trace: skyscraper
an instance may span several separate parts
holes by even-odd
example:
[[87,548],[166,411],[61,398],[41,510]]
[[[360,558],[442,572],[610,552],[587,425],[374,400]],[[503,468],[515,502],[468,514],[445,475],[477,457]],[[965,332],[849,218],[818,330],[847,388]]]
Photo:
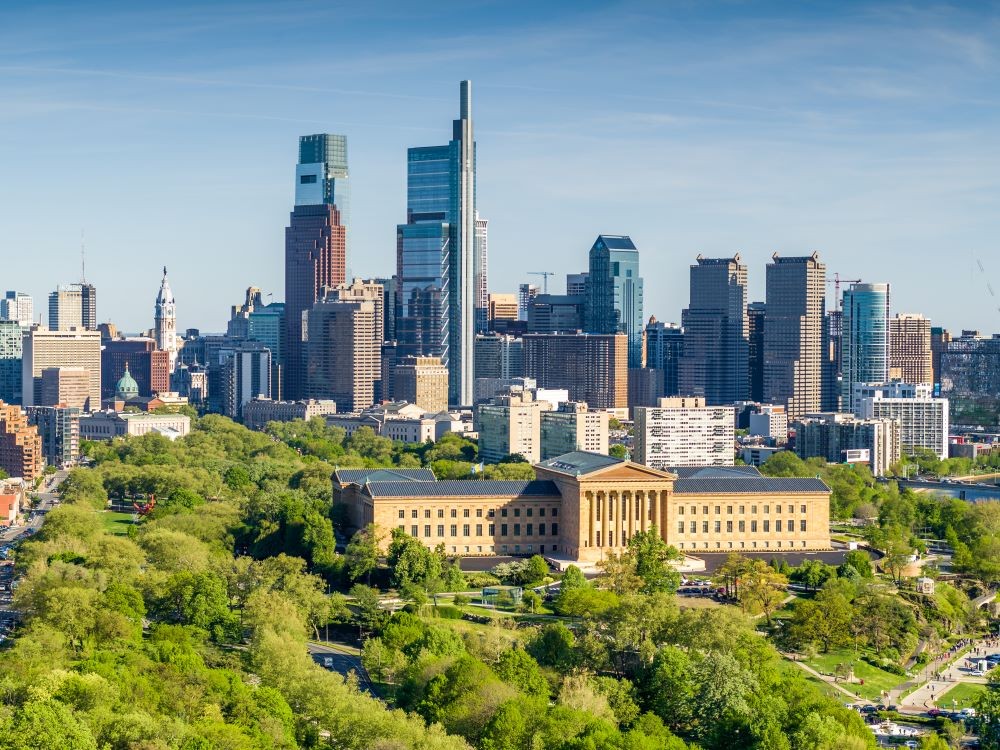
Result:
[[94,286],[85,282],[62,285],[59,285],[56,290],[49,295],[49,329],[54,330],[68,330],[75,327],[81,327],[87,330],[97,330],[96,291]]
[[22,401],[24,406],[41,405],[41,375],[46,368],[61,368],[83,367],[90,375],[89,404],[92,408],[99,408],[101,401],[101,337],[98,331],[90,331],[77,328],[67,331],[52,330],[36,324],[23,338],[22,381]]
[[898,314],[889,321],[890,356],[889,369],[889,378],[911,383],[929,384],[933,382],[932,373],[931,325],[930,319],[918,314]]
[[20,404],[22,400],[22,347],[23,331],[21,326],[18,322],[11,320],[0,320],[0,400],[7,403]]
[[762,302],[750,302],[747,307],[748,333],[748,360],[749,382],[749,399],[758,403],[763,400],[764,340],[764,333],[766,322],[766,304]]
[[31,296],[25,293],[16,291],[7,291],[2,299],[0,297],[0,321],[15,321],[23,328],[29,328],[33,321],[33,300]]
[[475,221],[475,256],[476,260],[475,285],[476,333],[483,333],[487,331],[488,311],[488,220],[480,217],[477,210]]
[[658,321],[655,316],[651,316],[646,328],[647,367],[662,372],[663,385],[661,393],[657,394],[657,398],[680,395],[679,384],[679,364],[684,351],[685,341],[685,333],[683,328],[677,324]]
[[486,274],[483,261],[485,242],[477,246],[475,170],[476,161],[471,112],[471,81],[462,81],[460,85],[460,118],[453,122],[452,141],[443,146],[409,148],[407,156],[407,224],[397,225],[397,336],[399,356],[439,356],[449,369],[449,402],[453,405],[471,405],[473,401],[473,344],[476,324],[477,278]]
[[639,274],[639,252],[629,236],[600,235],[590,250],[587,288],[588,294],[585,325],[588,332],[604,334],[625,333],[628,337],[628,366],[634,368],[642,367],[643,301],[643,281]]
[[803,257],[780,257],[776,252],[766,271],[766,324],[764,332],[764,363],[763,400],[769,403],[785,404],[790,418],[820,410],[823,396],[823,334],[824,330],[826,267],[819,259],[819,253]]
[[696,263],[690,267],[690,306],[681,312],[684,332],[684,352],[680,361],[678,381],[679,392],[684,395],[703,396],[708,405],[724,405],[747,399],[749,390],[748,363],[747,269],[738,254],[731,258],[710,259],[697,256]]
[[889,285],[882,283],[853,283],[843,294],[842,344],[841,349],[842,402],[843,408],[849,411],[853,410],[853,386],[858,383],[883,383],[888,380],[889,368]]
[[308,393],[311,398],[334,400],[339,411],[360,411],[373,405],[377,386],[381,378],[381,349],[375,335],[376,328],[381,328],[380,309],[374,299],[357,298],[339,299],[334,293],[317,302],[307,313],[307,357]]
[[300,137],[296,177],[295,203],[285,235],[285,305],[284,396],[293,400],[304,398],[306,388],[305,357],[302,324],[303,316],[321,296],[323,287],[330,287],[346,282],[347,246],[347,221],[349,206],[349,186],[346,135],[319,134]]
[[156,301],[154,315],[154,336],[157,349],[169,353],[168,371],[172,373],[176,364],[177,354],[176,315],[176,307],[174,299],[167,277],[167,270],[164,266],[162,280]]

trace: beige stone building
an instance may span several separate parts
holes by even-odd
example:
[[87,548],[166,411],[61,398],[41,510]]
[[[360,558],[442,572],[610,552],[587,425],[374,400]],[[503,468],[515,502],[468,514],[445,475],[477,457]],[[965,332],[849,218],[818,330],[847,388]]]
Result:
[[100,405],[90,403],[91,389],[91,375],[87,370],[81,367],[53,367],[42,370],[39,406],[54,406],[63,405],[76,408],[84,412],[95,409]]
[[374,523],[385,532],[397,527],[433,548],[442,543],[450,555],[520,555],[541,554],[560,559],[595,563],[611,552],[621,552],[634,534],[656,527],[664,540],[685,553],[732,551],[797,551],[829,548],[829,488],[819,479],[764,478],[752,467],[699,467],[662,471],[596,453],[574,452],[535,464],[536,480],[526,481],[467,480],[463,481],[436,481],[430,470],[342,469],[333,476],[334,502],[344,504],[350,524],[357,528]]
[[98,331],[75,328],[67,330],[53,330],[37,324],[24,335],[22,364],[23,406],[42,405],[42,371],[49,368],[83,368],[89,375],[90,382],[88,404],[90,409],[99,409],[101,404],[101,335]]
[[448,367],[442,363],[441,357],[419,356],[407,356],[397,361],[393,372],[394,381],[392,393],[394,399],[414,404],[424,411],[434,413],[448,410]]

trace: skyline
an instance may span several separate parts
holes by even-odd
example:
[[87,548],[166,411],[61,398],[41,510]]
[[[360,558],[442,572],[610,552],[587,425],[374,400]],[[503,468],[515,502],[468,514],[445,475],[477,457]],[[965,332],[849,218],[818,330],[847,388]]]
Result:
[[[98,289],[98,318],[132,332],[151,327],[160,267],[169,266],[181,329],[223,330],[229,308],[252,284],[281,297],[284,228],[294,200],[294,167],[298,136],[318,132],[344,133],[349,141],[352,185],[351,276],[386,276],[395,268],[395,226],[405,220],[406,148],[448,139],[456,83],[469,77],[477,88],[478,208],[490,222],[491,262],[490,291],[512,292],[538,269],[564,274],[586,270],[588,249],[598,234],[628,234],[639,248],[645,291],[645,316],[677,322],[688,303],[688,269],[699,252],[708,258],[741,254],[748,267],[750,301],[764,299],[764,267],[775,250],[786,257],[819,251],[831,275],[892,283],[893,312],[921,313],[950,329],[1000,330],[1000,312],[986,285],[1000,286],[1000,260],[991,242],[1000,229],[997,124],[1000,109],[992,96],[998,66],[996,3],[968,9],[856,4],[839,11],[824,3],[792,11],[777,5],[660,8],[652,3],[557,5],[518,15],[509,4],[478,3],[451,33],[446,24],[462,6],[443,4],[420,14],[401,5],[381,5],[373,18],[303,1],[280,7],[217,4],[141,10],[115,2],[84,10],[59,2],[0,13],[0,97],[0,163],[4,164],[0,242],[6,260],[0,286],[32,293],[37,314],[56,285],[78,280],[80,229],[86,230],[88,279]],[[335,46],[315,53],[331,22],[341,29]]]

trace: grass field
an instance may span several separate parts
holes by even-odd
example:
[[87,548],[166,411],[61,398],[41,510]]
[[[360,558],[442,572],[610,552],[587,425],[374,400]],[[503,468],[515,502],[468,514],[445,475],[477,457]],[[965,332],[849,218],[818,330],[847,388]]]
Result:
[[128,529],[132,524],[133,514],[113,511],[102,511],[100,514],[105,530],[114,535],[127,535]]
[[935,702],[938,707],[946,709],[951,709],[955,707],[960,708],[971,706],[981,694],[988,689],[986,685],[974,683],[959,682],[952,688],[940,696]]
[[[882,691],[891,690],[906,681],[906,677],[896,675],[877,668],[856,657],[852,650],[832,652],[828,654],[818,654],[814,657],[804,661],[810,666],[823,674],[834,674],[837,664],[842,663],[853,664],[856,682],[850,683],[840,683],[846,689],[863,697],[870,700],[882,700]],[[861,680],[865,681],[862,686]]]

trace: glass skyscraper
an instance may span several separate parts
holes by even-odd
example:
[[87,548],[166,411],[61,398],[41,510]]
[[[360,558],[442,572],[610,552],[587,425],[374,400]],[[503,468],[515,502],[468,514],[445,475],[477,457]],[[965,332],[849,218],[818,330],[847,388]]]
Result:
[[460,87],[460,119],[453,122],[453,139],[445,146],[410,148],[407,155],[407,223],[397,226],[397,277],[396,332],[399,356],[438,356],[449,369],[449,404],[454,406],[471,405],[473,401],[473,356],[476,315],[476,279],[485,275],[484,252],[477,253],[475,196],[475,156],[471,112],[471,81],[462,81]]
[[296,167],[295,205],[285,237],[285,345],[283,355],[286,397],[294,400],[308,397],[303,342],[302,317],[319,299],[323,288],[344,283],[346,279],[347,249],[347,212],[349,208],[349,186],[346,135],[317,134],[300,137],[298,163]]
[[856,383],[886,383],[889,376],[889,285],[884,283],[854,283],[843,294],[842,342],[841,348],[842,398],[843,409],[853,411],[853,390]]
[[642,367],[643,302],[643,281],[639,274],[639,252],[629,236],[600,235],[591,248],[587,292],[586,327],[588,332],[606,334],[622,332],[628,334],[628,367],[633,368]]

